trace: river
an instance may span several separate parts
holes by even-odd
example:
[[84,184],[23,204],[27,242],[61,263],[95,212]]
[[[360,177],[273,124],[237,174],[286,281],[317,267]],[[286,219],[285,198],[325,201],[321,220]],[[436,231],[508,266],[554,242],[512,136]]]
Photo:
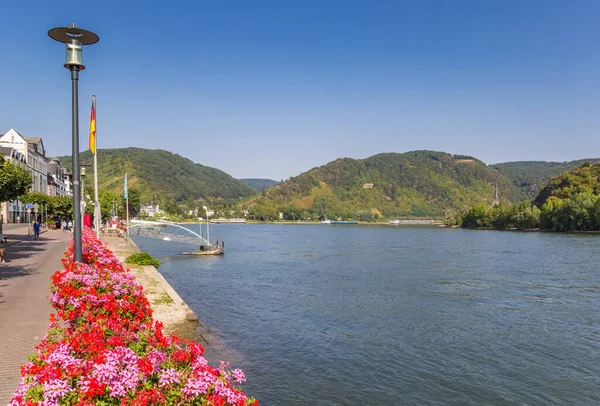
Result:
[[191,257],[176,255],[190,246],[138,237],[134,239],[141,249],[162,259],[161,273],[227,349],[233,367],[243,368],[249,381],[242,388],[261,401],[261,405],[423,405],[600,404],[600,236],[576,234],[530,233],[412,227],[312,225],[279,225],[222,224],[209,226],[211,238],[226,241],[224,257]]

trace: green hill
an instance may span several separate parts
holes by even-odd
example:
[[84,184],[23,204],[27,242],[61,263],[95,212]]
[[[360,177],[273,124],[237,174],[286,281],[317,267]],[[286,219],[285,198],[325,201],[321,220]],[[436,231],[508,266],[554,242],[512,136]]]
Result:
[[253,190],[257,193],[263,192],[262,190],[270,188],[280,183],[274,180],[258,178],[247,178],[245,179],[238,179],[245,183]]
[[506,177],[473,157],[453,155],[447,153],[431,151],[414,151],[406,153],[386,153],[359,160],[347,158],[342,158],[289,179],[259,195],[245,201],[241,206],[250,210],[250,215],[259,218],[272,218],[281,210],[286,218],[314,218],[319,217],[367,220],[384,217],[389,219],[401,216],[416,217],[438,217],[449,211],[462,212],[477,203],[493,204],[494,184],[497,184],[501,201],[518,201],[519,194]]
[[600,157],[566,162],[525,161],[511,162],[490,165],[490,167],[498,170],[501,174],[510,179],[516,189],[521,195],[521,200],[534,199],[543,187],[553,178],[582,165],[586,162],[595,163],[600,162]]
[[580,166],[552,179],[540,192],[533,202],[540,208],[551,195],[561,199],[569,198],[579,193],[585,193],[595,195],[600,195],[600,162],[593,165],[588,162]]
[[[171,200],[177,202],[192,200],[237,199],[241,197],[251,196],[255,193],[243,182],[234,178],[220,170],[195,163],[188,159],[164,150],[153,150],[138,148],[124,148],[120,149],[98,149],[99,188],[122,193],[125,173],[128,173],[128,188],[139,188],[142,202]],[[80,154],[80,163],[88,165],[86,182],[90,182],[93,177],[93,156],[89,150]],[[56,157],[60,161],[62,166],[71,169],[72,163],[71,156]]]

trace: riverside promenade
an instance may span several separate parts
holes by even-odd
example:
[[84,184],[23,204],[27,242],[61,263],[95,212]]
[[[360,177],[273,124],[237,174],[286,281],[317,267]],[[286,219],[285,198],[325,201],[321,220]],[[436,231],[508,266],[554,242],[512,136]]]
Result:
[[48,296],[51,275],[62,267],[61,260],[72,236],[71,232],[51,231],[42,233],[39,240],[28,237],[27,224],[10,224],[3,226],[3,233],[8,239],[8,244],[0,244],[0,248],[6,248],[6,262],[0,264],[0,406],[8,404],[20,380],[20,366],[28,363],[28,356],[35,352],[35,347],[44,336],[49,316],[52,311]]

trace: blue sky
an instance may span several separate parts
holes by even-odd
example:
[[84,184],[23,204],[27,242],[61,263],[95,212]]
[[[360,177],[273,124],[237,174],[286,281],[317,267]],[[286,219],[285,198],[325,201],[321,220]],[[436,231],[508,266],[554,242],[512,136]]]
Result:
[[70,154],[70,78],[64,64],[64,47],[47,36],[48,29],[74,23],[99,35],[100,42],[83,50],[86,69],[80,76],[81,146],[86,149],[91,94],[98,96],[97,126],[99,148],[138,147],[166,149],[238,177],[288,178],[340,157],[364,158],[379,153],[428,149],[475,156],[488,164],[516,160],[568,160],[600,156],[600,2],[596,0],[301,0],[267,0],[125,1],[2,1],[0,7],[4,30],[0,38],[0,134],[13,127],[24,135],[43,137],[49,156]]

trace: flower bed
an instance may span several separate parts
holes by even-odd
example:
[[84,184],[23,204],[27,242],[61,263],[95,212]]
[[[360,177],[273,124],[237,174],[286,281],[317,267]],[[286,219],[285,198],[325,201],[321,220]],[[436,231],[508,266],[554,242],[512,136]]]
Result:
[[83,263],[75,263],[73,259],[73,244],[69,248],[63,261],[64,268],[52,276],[50,301],[57,312],[51,315],[46,335],[37,347],[37,353],[30,357],[31,361],[21,369],[22,379],[9,406],[24,405],[164,405],[258,405],[258,401],[248,397],[235,385],[246,381],[243,372],[222,362],[219,367],[209,366],[203,355],[203,346],[190,340],[182,340],[176,335],[163,336],[162,325],[153,320],[150,305],[141,287],[110,251],[103,246],[90,229],[84,228],[82,236]]

